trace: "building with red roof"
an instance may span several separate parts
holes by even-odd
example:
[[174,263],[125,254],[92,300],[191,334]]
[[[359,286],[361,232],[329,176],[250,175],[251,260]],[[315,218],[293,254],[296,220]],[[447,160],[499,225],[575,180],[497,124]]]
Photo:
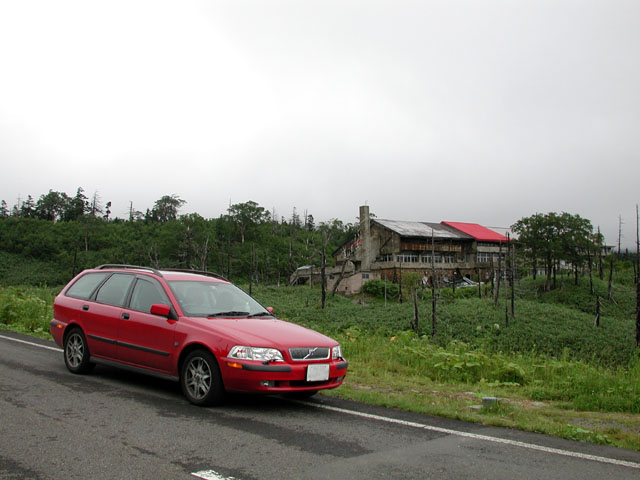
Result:
[[[347,294],[359,292],[363,284],[370,280],[379,279],[397,282],[407,273],[418,273],[426,284],[434,278],[441,286],[459,282],[468,283],[470,279],[486,281],[492,271],[492,263],[496,263],[498,258],[505,255],[507,237],[479,224],[456,222],[429,222],[379,219],[369,214],[369,206],[360,206],[360,226],[358,234],[348,240],[333,253],[335,266],[325,268],[328,278],[328,288]],[[290,283],[320,282],[320,267],[306,266],[293,272]]]
[[488,228],[478,224],[472,223],[442,221],[441,223],[455,229],[472,237],[479,242],[505,243],[509,241],[507,237]]

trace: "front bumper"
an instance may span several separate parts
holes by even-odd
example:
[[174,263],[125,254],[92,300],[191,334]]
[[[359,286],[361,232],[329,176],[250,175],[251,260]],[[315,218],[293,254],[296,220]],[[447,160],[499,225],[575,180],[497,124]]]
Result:
[[[226,358],[221,358],[219,364],[226,391],[262,393],[275,394],[318,390],[336,388],[341,384],[347,373],[348,362],[343,360],[327,362],[315,362],[285,363],[281,362],[265,364],[261,362],[249,361]],[[329,380],[307,382],[307,365],[328,364],[329,364]]]

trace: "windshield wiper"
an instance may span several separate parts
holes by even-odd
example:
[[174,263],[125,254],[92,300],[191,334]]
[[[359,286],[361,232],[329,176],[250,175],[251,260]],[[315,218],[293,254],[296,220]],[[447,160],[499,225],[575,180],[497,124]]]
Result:
[[257,313],[249,315],[248,316],[247,318],[253,318],[257,317],[266,316],[274,317],[274,315],[268,312],[259,312],[261,313]]
[[246,316],[250,313],[249,312],[243,311],[226,311],[224,312],[218,312],[207,315],[208,318],[216,317],[235,316],[239,317]]

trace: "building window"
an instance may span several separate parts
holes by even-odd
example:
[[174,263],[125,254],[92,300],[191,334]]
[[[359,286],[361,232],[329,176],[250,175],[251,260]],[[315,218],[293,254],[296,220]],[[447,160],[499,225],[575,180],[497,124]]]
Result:
[[363,279],[369,279],[369,274],[367,273],[363,273],[362,276]]
[[391,254],[383,254],[382,256],[381,254],[380,261],[383,262],[389,262],[393,261],[393,255]]
[[429,265],[432,261],[432,256],[430,255],[423,255],[422,258],[422,262],[425,263],[429,263]]
[[434,257],[434,263],[442,263],[442,256],[440,254],[436,254]]
[[490,262],[491,255],[488,253],[480,253],[480,251],[477,255],[477,261],[480,263],[486,263]]
[[445,255],[444,258],[444,263],[455,263],[455,259],[454,255]]
[[333,280],[334,279],[334,275],[330,274],[329,277],[330,280]]
[[406,263],[417,263],[418,261],[418,255],[414,254],[398,254],[397,258],[399,262]]

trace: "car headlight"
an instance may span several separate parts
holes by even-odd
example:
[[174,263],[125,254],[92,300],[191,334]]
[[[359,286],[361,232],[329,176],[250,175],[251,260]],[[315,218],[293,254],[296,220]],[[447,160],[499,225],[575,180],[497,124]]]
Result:
[[282,354],[279,350],[271,348],[242,346],[235,346],[229,351],[228,357],[237,359],[252,360],[267,362],[273,362],[284,361]]
[[332,348],[332,359],[335,360],[339,359],[343,359],[341,348],[341,346],[339,345]]

